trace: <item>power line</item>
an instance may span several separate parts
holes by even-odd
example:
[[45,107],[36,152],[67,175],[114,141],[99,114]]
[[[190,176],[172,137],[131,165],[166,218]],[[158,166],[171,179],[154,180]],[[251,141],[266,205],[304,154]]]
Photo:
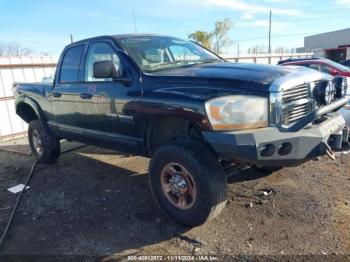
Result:
[[[336,16],[338,17],[333,16],[329,15],[331,16],[322,15],[322,17],[297,17],[298,22],[303,21],[316,21],[329,19],[336,20],[349,19],[350,17],[349,15],[345,16]],[[282,19],[278,21],[288,21],[288,19]],[[293,17],[294,21],[296,18],[294,17]]]
[[[316,16],[318,17],[294,17],[296,16],[291,17],[289,16],[288,18],[284,19],[278,18],[278,21],[286,22],[290,22],[290,19],[297,20],[297,22],[309,20],[310,21],[326,20],[327,19],[338,20],[349,19],[350,17],[350,15],[343,16],[339,16],[329,15],[330,16],[325,15],[321,15],[322,17]],[[172,32],[181,33],[186,33],[190,31],[195,31],[197,30],[197,26],[193,26],[189,27],[179,27],[174,31]],[[165,28],[161,30],[167,31],[167,27],[164,27]],[[202,24],[201,27],[203,28],[207,26]],[[274,14],[276,18],[276,16],[280,16],[281,15]],[[207,31],[204,29],[202,29],[202,31]],[[329,13],[329,9],[327,13],[328,15]],[[285,17],[287,16],[282,16]]]
[[[315,34],[319,34],[321,33],[317,33],[313,32],[315,33],[306,33],[290,34],[283,34],[279,35],[271,36],[271,39],[278,38],[288,37],[295,36],[302,36]],[[264,36],[260,37],[254,38],[239,40],[240,41],[235,41],[234,45],[235,44],[245,42],[247,42],[257,40],[261,40],[266,39],[269,37],[267,36]]]

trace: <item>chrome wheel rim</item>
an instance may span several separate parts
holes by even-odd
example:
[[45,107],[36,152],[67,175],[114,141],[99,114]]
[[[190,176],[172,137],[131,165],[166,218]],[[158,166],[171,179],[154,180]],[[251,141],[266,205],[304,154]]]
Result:
[[34,130],[32,134],[32,138],[33,144],[35,150],[38,155],[42,155],[43,153],[43,146],[42,141],[39,134],[37,130]]
[[162,191],[169,202],[176,207],[180,209],[185,210],[191,208],[195,202],[197,193],[196,186],[193,177],[189,171],[183,166],[177,163],[168,163],[162,170],[160,176],[161,185]]

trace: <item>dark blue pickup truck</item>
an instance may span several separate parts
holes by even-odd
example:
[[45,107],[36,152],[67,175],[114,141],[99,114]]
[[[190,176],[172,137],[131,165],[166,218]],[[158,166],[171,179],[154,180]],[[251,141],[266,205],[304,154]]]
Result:
[[68,45],[61,54],[53,84],[15,84],[16,113],[29,124],[28,132],[30,145],[35,158],[42,163],[52,163],[60,157],[60,139],[73,140],[139,155],[152,157],[149,169],[149,175],[151,190],[156,201],[163,210],[180,224],[196,226],[216,216],[224,207],[226,199],[226,175],[224,171],[227,165],[248,165],[267,169],[294,166],[324,154],[342,150],[348,145],[349,129],[345,126],[344,119],[337,111],[349,101],[345,95],[347,85],[336,83],[313,69],[230,63],[197,44],[172,37],[152,35],[117,35],[91,38]]

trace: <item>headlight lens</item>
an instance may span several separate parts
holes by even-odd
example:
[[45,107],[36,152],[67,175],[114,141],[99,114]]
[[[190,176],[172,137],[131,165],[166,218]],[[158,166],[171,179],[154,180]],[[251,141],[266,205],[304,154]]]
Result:
[[345,77],[337,76],[335,77],[334,77],[333,81],[335,88],[336,91],[335,96],[338,99],[346,96],[347,94],[347,79]]
[[335,94],[336,92],[335,87],[332,81],[329,81],[326,80],[322,81],[315,87],[314,92],[314,96],[319,105],[326,105],[330,103],[334,100]]
[[254,128],[266,127],[268,124],[268,102],[267,98],[252,96],[237,95],[235,96],[229,96],[217,98],[210,100],[205,103],[206,112],[210,123],[214,130],[232,130]]

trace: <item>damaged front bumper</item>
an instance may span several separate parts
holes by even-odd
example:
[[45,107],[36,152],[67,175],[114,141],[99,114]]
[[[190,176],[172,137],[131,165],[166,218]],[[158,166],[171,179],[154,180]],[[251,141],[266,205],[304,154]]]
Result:
[[338,149],[334,141],[347,142],[349,131],[345,126],[345,120],[339,113],[333,112],[324,116],[325,120],[319,124],[307,125],[307,122],[313,121],[312,117],[307,121],[304,120],[296,126],[291,129],[280,129],[276,127],[271,127],[252,130],[248,130],[225,132],[203,132],[204,137],[211,146],[218,154],[221,159],[228,161],[234,161],[259,166],[276,167],[295,166],[324,154],[331,149]]

